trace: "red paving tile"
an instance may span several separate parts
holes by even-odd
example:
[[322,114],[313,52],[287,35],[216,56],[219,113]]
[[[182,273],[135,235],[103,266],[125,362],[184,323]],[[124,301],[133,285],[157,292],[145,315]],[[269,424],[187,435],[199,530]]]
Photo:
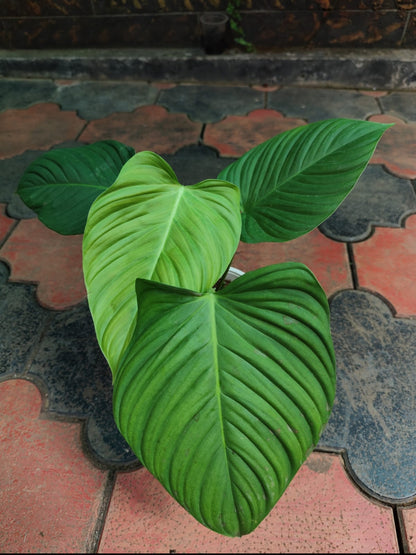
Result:
[[63,236],[47,228],[37,219],[21,220],[0,251],[0,258],[6,261],[11,268],[10,281],[28,283],[38,283],[37,296],[41,305],[47,308],[62,310],[78,303],[86,297],[82,268],[82,236]]
[[204,143],[217,149],[222,156],[229,157],[239,157],[247,151],[268,139],[284,131],[306,124],[304,120],[292,118],[287,118],[277,111],[264,109],[261,109],[250,112],[247,116],[229,116],[217,123],[207,124],[204,134]]
[[68,111],[62,112],[57,104],[45,103],[35,105],[26,109],[12,109],[0,113],[0,128],[2,132],[2,143],[0,153],[0,158],[8,158],[22,153],[27,150],[48,149],[55,145],[66,141],[75,140],[85,124],[84,120],[80,119],[75,112]]
[[252,244],[240,243],[231,266],[247,272],[267,265],[290,261],[295,261],[304,263],[313,271],[328,296],[342,289],[352,288],[352,283],[349,268],[346,245],[328,239],[318,230],[314,230],[306,235],[285,243],[264,243]]
[[263,84],[261,85],[253,85],[252,88],[254,90],[262,92],[272,92],[276,91],[280,89],[280,86],[276,85],[273,85]]
[[411,508],[402,510],[403,519],[405,530],[405,535],[408,548],[408,553],[416,553],[416,507]]
[[358,278],[359,286],[377,291],[393,304],[399,316],[416,316],[416,215],[412,215],[405,221],[405,228],[376,228],[374,234],[366,241],[359,243],[353,244],[353,248]]
[[388,91],[377,91],[363,90],[359,90],[360,94],[361,94],[375,98],[378,98],[386,96],[388,93]]
[[0,245],[12,227],[16,220],[9,218],[5,213],[6,205],[4,204],[0,204]]
[[181,553],[266,553],[398,553],[392,509],[372,503],[357,490],[346,474],[339,456],[321,453],[312,453],[300,470],[276,506],[254,532],[241,538],[229,538],[218,535],[201,525],[170,497],[156,479],[145,469],[118,475],[99,550],[102,554],[116,552],[167,553],[171,550]]
[[54,553],[72,552],[84,553],[90,544],[96,521],[98,517],[106,480],[107,473],[93,467],[83,454],[80,443],[80,424],[57,422],[39,417],[41,398],[39,391],[33,384],[24,380],[10,380],[0,384],[0,499],[1,513],[0,552],[5,553],[49,552]]
[[407,123],[397,117],[388,115],[377,115],[369,118],[370,121],[374,121],[382,123],[394,123],[395,125],[386,131],[381,139],[371,160],[372,164],[383,164],[394,174],[400,177],[408,179],[416,179],[416,124]]
[[173,83],[156,82],[152,82],[152,86],[154,86],[160,90],[166,90],[171,89],[176,87],[177,85]]
[[201,130],[201,124],[193,122],[184,114],[177,113],[173,114],[169,113],[163,106],[152,105],[138,108],[130,113],[116,113],[104,118],[91,122],[79,139],[84,142],[93,142],[106,139],[114,139],[133,147],[136,151],[149,150],[165,154],[173,154],[181,147],[198,142]]

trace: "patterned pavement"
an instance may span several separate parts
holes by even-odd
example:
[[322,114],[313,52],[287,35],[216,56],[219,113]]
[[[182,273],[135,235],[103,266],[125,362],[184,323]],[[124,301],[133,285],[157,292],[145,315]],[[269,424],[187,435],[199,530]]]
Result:
[[[196,85],[134,82],[3,79],[0,83],[0,375],[0,506],[2,510],[0,552],[213,552],[416,553],[416,181],[416,93],[291,87]],[[137,460],[118,432],[112,418],[110,372],[96,342],[86,300],[81,267],[81,236],[61,236],[45,228],[14,194],[25,167],[43,151],[113,138],[139,149],[153,150],[165,157],[185,185],[216,176],[224,167],[251,147],[284,130],[329,117],[347,117],[397,123],[384,135],[358,185],[338,210],[319,229],[288,243],[240,244],[232,265],[244,271],[286,260],[302,261],[315,272],[330,300],[332,330],[337,359],[338,388],[333,412],[321,440],[274,509],[253,533],[242,538],[225,538],[205,529],[172,500]]]

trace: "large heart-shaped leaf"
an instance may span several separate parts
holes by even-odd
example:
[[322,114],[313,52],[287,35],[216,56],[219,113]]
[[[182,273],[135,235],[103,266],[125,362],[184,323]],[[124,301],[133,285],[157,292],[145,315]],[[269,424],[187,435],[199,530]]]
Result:
[[159,156],[151,152],[142,152],[137,154],[126,163],[115,183],[94,202],[90,211],[83,240],[83,268],[90,306],[99,343],[113,371],[117,368],[119,359],[130,339],[135,326],[137,307],[135,284],[136,278],[150,279],[202,292],[212,287],[226,270],[236,250],[241,232],[241,218],[239,210],[239,189],[233,184],[216,180],[208,180],[195,185],[185,187],[179,184],[171,167]]
[[137,290],[139,312],[136,330],[114,380],[114,415],[121,432],[143,463],[179,503],[204,525],[222,534],[236,537],[251,532],[273,507],[319,438],[333,402],[335,386],[335,362],[329,326],[329,312],[326,297],[311,271],[300,263],[287,263],[266,267],[244,275],[219,292],[211,291],[201,294],[138,279]]
[[383,132],[390,126],[373,122],[344,119],[333,119],[302,126],[282,133],[251,150],[222,171],[218,177],[239,185],[241,192],[242,220],[242,241],[254,243],[265,241],[285,241],[293,239],[312,230],[333,213],[352,188],[365,168]]
[[59,233],[66,235],[83,234],[89,209],[96,197],[110,186],[115,180],[125,162],[134,155],[134,149],[119,142],[111,140],[107,140],[72,148],[62,148],[47,152],[30,164],[21,179],[17,191],[26,205],[36,212],[40,220],[48,227]]

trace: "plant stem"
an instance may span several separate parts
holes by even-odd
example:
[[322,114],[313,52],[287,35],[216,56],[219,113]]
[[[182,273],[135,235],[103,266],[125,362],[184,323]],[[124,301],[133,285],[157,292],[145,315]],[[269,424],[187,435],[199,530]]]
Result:
[[215,291],[217,291],[223,288],[226,277],[230,267],[231,267],[232,260],[231,260],[226,270],[221,277],[216,283],[214,286]]

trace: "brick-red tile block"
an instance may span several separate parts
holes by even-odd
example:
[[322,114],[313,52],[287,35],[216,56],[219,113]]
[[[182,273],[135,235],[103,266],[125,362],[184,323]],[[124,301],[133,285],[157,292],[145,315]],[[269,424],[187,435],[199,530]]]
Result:
[[375,98],[378,98],[386,96],[388,93],[388,91],[378,91],[362,90],[357,91],[361,94]]
[[0,250],[0,258],[6,261],[11,269],[10,280],[15,282],[32,283],[38,283],[37,296],[40,304],[45,307],[59,310],[67,308],[78,303],[86,297],[82,268],[82,235],[63,236],[47,228],[37,218],[27,220],[21,220],[9,238]]
[[319,230],[314,230],[308,234],[288,242],[280,243],[267,242],[254,244],[240,243],[231,266],[247,272],[268,265],[291,261],[301,262],[307,265],[314,273],[328,296],[339,290],[352,287],[348,258],[345,244],[333,241],[324,236]]
[[254,85],[253,84],[252,89],[257,91],[269,93],[267,92],[273,92],[278,90],[281,88],[277,85],[270,85],[266,83],[267,84],[258,85]]
[[80,446],[80,424],[53,421],[40,417],[41,397],[37,388],[30,382],[23,380],[10,380],[0,383],[0,497],[1,515],[0,552],[5,553],[85,553],[92,542],[94,529],[100,510],[108,473],[95,468],[85,457]]
[[22,153],[27,150],[49,149],[56,144],[71,140],[75,140],[85,124],[84,120],[80,119],[74,111],[61,111],[58,105],[49,103],[38,104],[26,109],[12,109],[0,113],[0,127],[2,135],[2,146],[0,152],[0,158],[8,158]]
[[217,149],[221,156],[232,157],[239,157],[247,151],[270,138],[284,131],[306,124],[305,120],[292,118],[287,118],[279,112],[273,110],[259,109],[251,112],[246,116],[229,116],[217,123],[207,124],[204,134],[204,143]]
[[172,499],[155,478],[145,469],[118,475],[99,549],[101,553],[126,553],[130,552],[147,553],[166,553],[175,551],[179,553],[290,553],[298,552],[311,553],[398,553],[392,509],[371,502],[360,493],[346,475],[340,456],[315,452],[311,454],[273,510],[252,533],[241,538],[228,538],[209,530],[200,524]]
[[8,217],[7,217],[5,213],[6,205],[0,203],[0,244],[4,239],[12,227],[12,225],[17,221]]
[[156,82],[152,82],[152,85],[159,89],[160,90],[166,90],[171,89],[176,87],[177,85],[173,83]]
[[356,264],[359,286],[378,292],[391,302],[395,308],[398,316],[416,316],[416,215],[411,215],[405,222],[405,228],[376,228],[374,234],[366,241],[359,243],[353,244],[354,255]]
[[201,124],[191,121],[185,114],[171,113],[161,106],[153,105],[138,108],[130,113],[115,113],[108,117],[91,122],[80,137],[81,141],[90,143],[106,139],[114,139],[133,147],[136,151],[149,150],[165,154],[172,154],[180,148],[189,144],[197,143],[201,132]]
[[413,508],[403,509],[402,513],[404,527],[405,537],[408,549],[407,553],[416,553],[416,507],[411,507]]
[[383,164],[394,174],[403,178],[412,179],[416,178],[416,123],[407,123],[400,119],[394,116],[384,114],[372,116],[368,120],[383,123],[394,123],[394,126],[386,130],[379,143],[371,160],[372,164]]

